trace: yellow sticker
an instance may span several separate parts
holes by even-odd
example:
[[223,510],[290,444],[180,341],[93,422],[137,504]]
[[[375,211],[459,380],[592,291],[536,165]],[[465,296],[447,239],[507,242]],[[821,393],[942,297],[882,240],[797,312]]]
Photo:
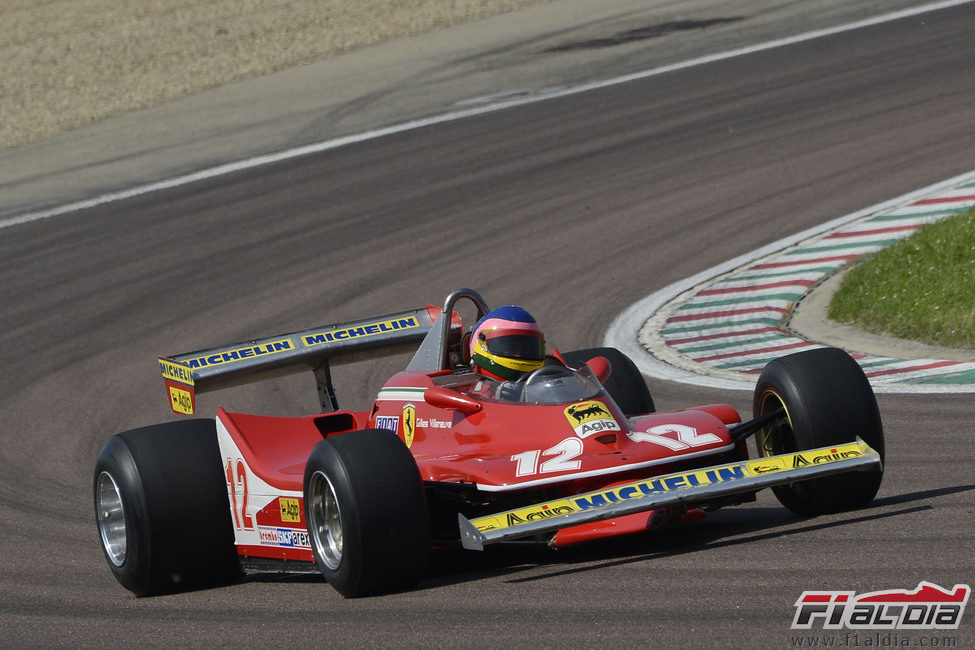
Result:
[[298,498],[293,498],[281,497],[279,500],[281,519],[284,522],[301,522],[301,511]]
[[172,407],[175,412],[186,414],[192,414],[194,413],[192,396],[190,392],[173,386],[168,386],[169,390]]
[[792,454],[784,460],[789,464],[789,469],[799,468],[809,465],[817,465],[862,456],[863,451],[858,444],[853,443],[830,448],[825,448],[809,451],[805,451]]
[[565,416],[572,426],[575,427],[590,421],[600,419],[612,419],[612,415],[604,404],[598,401],[592,400],[574,404],[564,409]]
[[192,386],[194,383],[191,368],[186,365],[175,363],[160,357],[159,362],[163,378],[168,379]]
[[415,434],[416,420],[415,406],[411,402],[404,405],[402,416],[404,441],[408,448],[413,444]]
[[761,459],[747,463],[747,469],[750,475],[762,475],[786,470],[791,468],[781,459]]
[[[556,501],[507,512],[495,518],[500,520],[497,527],[502,528],[572,513],[580,510],[566,499]],[[480,521],[478,527],[480,528]]]
[[756,459],[747,463],[748,472],[753,475],[760,475],[769,473],[796,469],[812,465],[817,465],[862,456],[864,451],[855,442],[830,448],[824,448],[808,451],[798,452],[776,457]]

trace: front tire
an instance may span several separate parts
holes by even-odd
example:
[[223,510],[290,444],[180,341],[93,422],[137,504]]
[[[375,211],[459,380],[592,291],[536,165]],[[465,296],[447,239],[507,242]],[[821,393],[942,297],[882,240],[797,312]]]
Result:
[[598,356],[606,357],[613,371],[604,383],[604,387],[612,399],[627,417],[655,412],[653,399],[643,375],[629,357],[617,349],[602,347],[569,352],[562,355],[564,360],[572,367],[578,367],[586,361]]
[[348,598],[386,593],[410,587],[418,581],[425,571],[430,551],[430,533],[426,499],[416,462],[406,445],[394,434],[382,428],[334,435],[317,444],[310,455],[304,474],[304,493],[305,515],[315,558],[322,575],[342,595]]
[[[884,438],[881,420],[874,393],[862,369],[845,351],[834,348],[823,348],[789,355],[772,361],[762,371],[754,392],[753,411],[756,418],[784,407],[785,421],[762,430],[756,436],[758,451],[762,457],[848,443],[860,437],[884,459]],[[840,511],[862,507],[873,499],[881,485],[883,468],[873,471],[856,471],[776,487],[772,490],[782,504],[797,514],[807,516]]]
[[121,585],[139,597],[225,584],[239,578],[241,572],[235,548],[227,492],[213,420],[182,420],[142,428],[118,434],[109,439],[99,455],[94,470],[93,487],[96,521],[104,554],[111,570]]

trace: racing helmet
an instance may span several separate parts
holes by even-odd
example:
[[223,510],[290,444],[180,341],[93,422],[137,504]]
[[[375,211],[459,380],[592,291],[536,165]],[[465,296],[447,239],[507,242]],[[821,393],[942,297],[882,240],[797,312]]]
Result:
[[510,305],[493,309],[478,321],[473,330],[470,341],[471,362],[475,369],[487,376],[502,380],[517,380],[525,374],[537,369],[543,365],[545,357],[545,340],[540,328],[534,318],[525,309]]

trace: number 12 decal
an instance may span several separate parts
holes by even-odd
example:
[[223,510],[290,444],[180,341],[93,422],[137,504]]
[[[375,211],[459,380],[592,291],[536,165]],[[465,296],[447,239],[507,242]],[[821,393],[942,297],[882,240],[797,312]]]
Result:
[[[689,426],[677,424],[666,424],[652,427],[646,432],[628,432],[628,437],[637,442],[649,442],[658,444],[674,451],[679,451],[723,441],[719,436],[713,433],[698,434],[695,428]],[[666,436],[665,433],[677,433],[677,439]]]
[[[232,506],[235,525],[236,529],[254,530],[253,519],[247,513],[247,479],[245,466],[242,459],[238,459],[236,465],[236,480],[234,474],[234,465],[228,457],[225,467],[226,477]],[[238,491],[243,495],[239,507],[237,497]]]
[[[516,476],[520,477],[529,475],[579,469],[582,461],[575,459],[583,453],[583,442],[578,438],[567,438],[551,448],[544,450],[532,450],[512,455],[511,460],[516,462]],[[544,460],[539,464],[540,457],[551,457]]]

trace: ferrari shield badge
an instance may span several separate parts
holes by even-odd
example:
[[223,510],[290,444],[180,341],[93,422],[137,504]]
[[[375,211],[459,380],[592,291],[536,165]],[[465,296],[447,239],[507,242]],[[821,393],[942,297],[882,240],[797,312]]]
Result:
[[411,447],[415,436],[416,419],[415,406],[411,403],[404,404],[402,416],[404,441],[407,447]]

